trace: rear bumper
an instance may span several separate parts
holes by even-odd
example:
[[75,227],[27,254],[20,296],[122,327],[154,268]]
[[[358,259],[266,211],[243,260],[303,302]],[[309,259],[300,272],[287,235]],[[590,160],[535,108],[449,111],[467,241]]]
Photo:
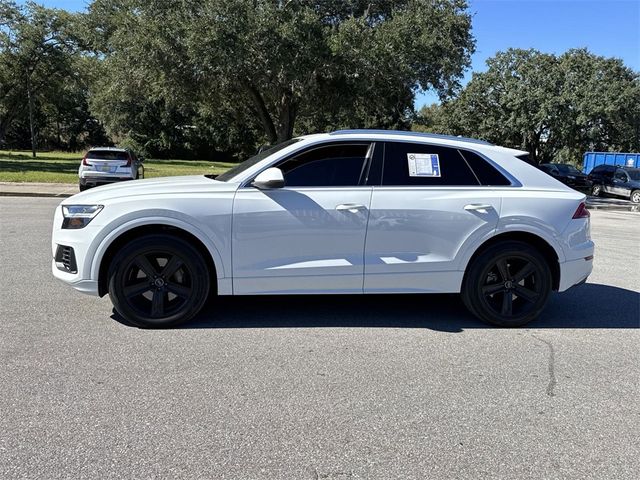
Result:
[[590,257],[582,258],[575,260],[564,262],[560,264],[560,282],[558,291],[561,292],[565,291],[574,286],[585,282],[592,271],[593,267],[593,256],[591,255]]
[[85,186],[89,185],[93,186],[97,185],[106,184],[124,181],[132,180],[134,179],[130,177],[108,176],[93,176],[81,177],[79,180],[80,185]]

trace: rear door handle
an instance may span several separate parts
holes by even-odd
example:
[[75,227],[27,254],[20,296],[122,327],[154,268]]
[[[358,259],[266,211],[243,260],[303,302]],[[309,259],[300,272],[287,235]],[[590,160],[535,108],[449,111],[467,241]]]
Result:
[[478,211],[482,213],[484,210],[485,214],[489,209],[493,209],[493,206],[488,204],[468,204],[463,207],[467,211]]
[[362,210],[366,209],[364,205],[351,203],[348,203],[344,204],[339,204],[334,208],[338,211],[347,211],[351,213],[356,213],[361,210]]

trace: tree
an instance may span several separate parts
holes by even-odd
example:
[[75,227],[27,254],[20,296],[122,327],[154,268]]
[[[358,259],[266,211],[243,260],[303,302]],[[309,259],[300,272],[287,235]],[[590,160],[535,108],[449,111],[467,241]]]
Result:
[[585,150],[631,150],[640,148],[639,128],[640,116],[640,80],[638,75],[617,59],[608,59],[594,55],[583,49],[569,51],[559,57],[534,50],[510,49],[495,56],[487,61],[488,68],[486,72],[474,74],[471,80],[458,97],[442,105],[442,129],[448,133],[478,137],[496,143],[526,150],[534,163],[550,162],[557,158],[575,163]]
[[[295,134],[345,126],[362,127],[407,127],[412,114],[414,93],[419,89],[434,89],[444,98],[453,94],[459,86],[458,82],[475,46],[470,33],[470,18],[465,0],[337,1],[195,0],[191,2],[120,0],[97,0],[91,4],[87,22],[87,45],[104,56],[108,77],[104,79],[103,88],[116,85],[121,89],[142,90],[161,105],[161,109],[185,109],[190,112],[181,120],[198,129],[203,118],[217,118],[221,138],[247,134],[251,139],[262,137],[270,144],[284,140]],[[106,108],[96,104],[96,112],[106,120]],[[105,120],[111,129],[117,129],[116,121]]]
[[74,32],[78,29],[77,16],[61,10],[48,9],[31,2],[19,7],[14,3],[0,0],[0,143],[19,148],[31,147],[34,155],[37,147],[77,150],[93,144],[110,144],[102,126],[90,113],[88,101],[89,85],[97,65],[95,59],[81,54]]

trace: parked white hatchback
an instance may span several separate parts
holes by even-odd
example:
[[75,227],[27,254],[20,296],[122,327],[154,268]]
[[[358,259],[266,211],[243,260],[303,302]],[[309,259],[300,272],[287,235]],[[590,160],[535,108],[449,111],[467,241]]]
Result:
[[353,130],[297,137],[263,152],[214,179],[205,175],[134,181],[84,192],[63,201],[55,213],[52,243],[54,275],[82,292],[102,296],[109,293],[116,310],[128,321],[143,327],[168,327],[187,320],[197,314],[211,295],[304,294],[460,293],[467,308],[480,319],[501,326],[519,326],[536,318],[542,311],[552,290],[563,291],[586,280],[592,269],[594,246],[590,238],[590,220],[583,196],[517,157],[526,153],[496,146],[476,140],[407,132]]
[[103,147],[99,148],[91,148],[84,156],[78,169],[79,181],[79,190],[83,191],[91,187],[123,181],[144,178],[144,174],[143,157],[138,157],[131,151],[126,149],[110,147]]

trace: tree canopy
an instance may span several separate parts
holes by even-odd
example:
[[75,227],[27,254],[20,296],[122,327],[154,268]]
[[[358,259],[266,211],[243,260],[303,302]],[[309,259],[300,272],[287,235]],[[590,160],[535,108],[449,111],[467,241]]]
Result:
[[[170,113],[168,123],[174,123],[173,134],[164,128],[167,138],[176,135],[213,136],[218,144],[273,143],[290,138],[293,134],[314,132],[345,126],[407,128],[412,115],[414,95],[417,90],[433,88],[444,98],[455,92],[474,47],[470,31],[471,20],[463,0],[395,1],[332,1],[314,2],[298,1],[196,0],[191,2],[119,0],[96,0],[91,4],[87,18],[88,46],[104,57],[104,72],[94,105],[96,111],[114,133],[129,133],[133,138],[140,133],[141,113],[158,109]],[[141,140],[158,138],[158,131],[141,134]],[[113,104],[136,106],[122,111]]]
[[56,146],[60,147],[77,148],[94,141],[107,141],[100,126],[89,114],[86,93],[90,64],[80,56],[73,35],[74,16],[62,10],[48,9],[31,2],[21,7],[3,0],[0,4],[0,143],[33,144],[34,149],[39,138],[45,147]]
[[[295,135],[345,128],[407,128],[483,138],[495,143],[525,149],[537,163],[556,160],[576,162],[586,150],[640,150],[640,75],[617,59],[600,57],[580,48],[557,56],[533,50],[509,49],[488,59],[486,72],[475,73],[463,89],[459,83],[474,51],[470,14],[465,0],[330,0],[311,2],[299,0],[93,0],[83,14],[45,8],[31,1],[21,5],[9,0],[0,0],[0,146],[78,149],[114,142],[148,155],[211,158],[250,153],[262,144],[279,142]],[[413,105],[417,91],[436,91],[442,103],[423,108],[416,116]]]
[[597,56],[584,49],[570,50],[559,56],[532,50],[511,49],[499,53],[487,61],[488,71],[474,74],[471,80],[455,99],[425,110],[418,120],[422,129],[429,128],[455,134],[478,137],[498,144],[520,148],[529,152],[534,162],[567,161],[576,163],[584,151],[640,151],[640,76],[617,59]]

